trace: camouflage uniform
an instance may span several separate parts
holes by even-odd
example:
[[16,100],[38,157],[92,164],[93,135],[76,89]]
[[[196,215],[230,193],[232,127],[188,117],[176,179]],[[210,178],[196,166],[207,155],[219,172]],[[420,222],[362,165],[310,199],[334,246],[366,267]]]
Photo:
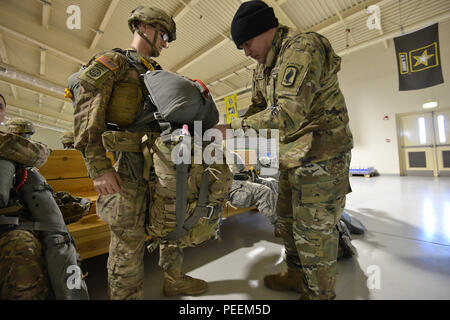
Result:
[[[255,206],[261,214],[268,218],[271,223],[275,223],[276,219],[276,214],[275,210],[278,196],[276,190],[272,189],[270,184],[267,185],[262,183],[254,182],[248,180],[244,181],[240,180],[233,180],[232,186],[228,194],[228,199],[231,205],[241,208],[247,208]],[[260,182],[265,180],[261,178]]]
[[204,170],[210,170],[208,185],[207,205],[215,208],[209,217],[201,217],[189,231],[175,240],[165,240],[166,236],[176,228],[177,224],[176,204],[177,192],[177,174],[173,163],[170,159],[175,145],[163,143],[161,138],[157,138],[153,148],[153,158],[156,180],[153,200],[150,209],[150,215],[147,230],[153,241],[154,245],[160,243],[160,259],[159,264],[165,271],[164,295],[169,296],[180,294],[200,294],[207,290],[207,284],[202,280],[188,277],[182,272],[183,258],[183,248],[196,246],[201,244],[213,237],[217,237],[221,221],[222,207],[226,200],[228,191],[232,183],[232,175],[227,165],[215,163],[206,168],[201,164],[195,164],[192,156],[187,182],[187,206],[185,220],[189,219],[193,214],[197,206]]
[[[96,56],[79,77],[80,81],[79,93],[76,98],[74,114],[75,120],[74,132],[75,136],[75,148],[82,152],[88,172],[89,178],[94,179],[109,171],[116,170],[122,181],[120,192],[109,195],[99,195],[97,202],[97,214],[110,226],[111,236],[110,247],[107,267],[108,271],[109,293],[111,299],[143,299],[144,264],[145,218],[148,209],[149,195],[148,183],[143,177],[144,158],[142,153],[128,152],[114,152],[115,163],[114,167],[106,156],[106,151],[102,142],[102,133],[108,130],[106,126],[109,109],[112,103],[121,104],[140,105],[141,101],[136,100],[138,96],[142,97],[143,88],[137,71],[129,63],[124,55],[113,50]],[[136,64],[141,64],[143,68],[152,70],[161,68],[156,62],[140,55],[134,49],[128,51]],[[130,131],[152,131],[147,128],[132,125],[126,128]],[[145,65],[141,59],[145,59]]]
[[[32,231],[24,230],[16,230],[12,227],[0,224],[0,274],[2,275],[0,279],[0,300],[43,300],[48,298],[51,291],[43,254],[42,246],[37,236]],[[9,120],[5,123],[8,133],[0,132],[0,161],[5,162],[25,158],[30,162],[29,165],[38,164],[42,165],[48,157],[48,149],[39,143],[34,143],[17,135],[24,134],[30,135],[34,133],[34,128],[31,122],[20,118],[14,118]],[[0,208],[9,206],[5,199],[9,199],[9,195],[2,195],[2,199]],[[2,188],[2,192],[9,192],[6,189]],[[2,172],[2,178],[5,178],[5,172]],[[42,158],[46,159],[36,159],[36,156]],[[8,157],[8,160],[1,157]]]
[[64,132],[62,136],[61,135],[60,140],[65,150],[66,149],[74,149],[74,133],[71,131],[66,131],[68,132]]
[[328,40],[317,33],[296,33],[283,26],[279,26],[264,64],[258,64],[254,72],[252,104],[243,119],[232,120],[231,128],[278,129],[280,137],[279,155],[280,163],[279,199],[277,205],[278,220],[276,232],[283,238],[286,250],[285,259],[288,269],[301,273],[303,297],[310,299],[334,299],[334,294],[337,269],[338,233],[336,227],[345,205],[345,195],[351,191],[348,174],[353,140],[348,124],[348,117],[344,98],[339,88],[337,73],[340,69],[340,58],[334,52]]
[[0,279],[0,300],[43,300],[48,298],[50,293],[50,286],[45,265],[45,260],[43,255],[42,246],[40,242],[33,232],[25,230],[12,230],[0,234],[0,274],[2,275]]

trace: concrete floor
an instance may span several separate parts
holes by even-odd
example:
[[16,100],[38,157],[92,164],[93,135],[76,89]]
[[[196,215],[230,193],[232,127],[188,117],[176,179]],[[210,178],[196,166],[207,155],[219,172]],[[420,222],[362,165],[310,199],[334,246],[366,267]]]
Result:
[[[358,257],[338,261],[339,273],[336,289],[338,300],[347,299],[450,299],[450,178],[380,176],[371,178],[351,177],[352,193],[347,196],[346,211],[358,219],[369,229],[363,236],[353,236],[352,242],[358,251]],[[298,294],[272,291],[264,287],[262,279],[267,274],[276,273],[284,269],[282,258],[283,247],[279,239],[274,237],[271,225],[258,213],[249,212],[225,219],[221,230],[222,241],[210,241],[199,247],[186,249],[184,271],[191,276],[202,278],[210,283],[206,294],[196,297],[176,297],[171,299],[214,299],[261,300],[271,299],[298,300]],[[92,299],[107,299],[106,254],[83,261],[83,272],[89,272],[87,283]],[[158,252],[145,255],[145,299],[166,299],[162,294],[163,272],[157,265]]]

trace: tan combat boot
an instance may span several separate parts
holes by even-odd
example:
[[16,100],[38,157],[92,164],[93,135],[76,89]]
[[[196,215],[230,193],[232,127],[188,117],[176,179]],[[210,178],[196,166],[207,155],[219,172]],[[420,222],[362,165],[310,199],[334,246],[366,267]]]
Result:
[[301,270],[288,268],[288,270],[281,273],[276,274],[272,275],[268,275],[264,277],[264,283],[266,287],[273,290],[282,291],[294,291],[303,294],[306,292],[303,288],[303,273]]
[[206,281],[194,278],[181,273],[176,275],[165,272],[164,277],[164,281],[163,294],[167,297],[172,297],[178,295],[199,295],[207,291],[208,285]]

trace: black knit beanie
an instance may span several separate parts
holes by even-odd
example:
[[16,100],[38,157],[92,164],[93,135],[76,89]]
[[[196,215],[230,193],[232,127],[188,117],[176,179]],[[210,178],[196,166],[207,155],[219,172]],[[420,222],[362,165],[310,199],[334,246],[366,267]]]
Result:
[[278,19],[276,18],[272,7],[267,6],[263,1],[255,0],[242,3],[233,18],[231,26],[231,35],[238,49],[242,43],[257,36],[274,27],[278,27]]

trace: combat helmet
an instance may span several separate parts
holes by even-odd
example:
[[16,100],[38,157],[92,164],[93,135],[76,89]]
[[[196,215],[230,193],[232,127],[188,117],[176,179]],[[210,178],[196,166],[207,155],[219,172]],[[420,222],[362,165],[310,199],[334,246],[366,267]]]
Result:
[[71,131],[67,131],[63,133],[63,134],[60,138],[60,142],[63,144],[64,148],[73,148],[74,144],[74,133]]
[[161,9],[154,7],[143,6],[139,6],[131,12],[130,16],[128,19],[128,25],[132,33],[134,33],[136,29],[136,22],[141,22],[149,24],[158,24],[164,27],[168,32],[169,37],[168,42],[176,40],[176,24],[174,20],[167,13]]
[[32,122],[31,121],[20,118],[13,118],[8,120],[5,124],[8,133],[12,133],[22,135],[30,136],[34,134],[35,132],[34,126]]

